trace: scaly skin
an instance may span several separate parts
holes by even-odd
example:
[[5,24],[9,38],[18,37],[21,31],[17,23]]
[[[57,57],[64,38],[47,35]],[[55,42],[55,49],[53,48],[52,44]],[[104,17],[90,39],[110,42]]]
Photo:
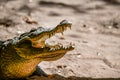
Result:
[[[54,28],[50,29],[52,28],[47,29],[40,27],[38,29],[34,29],[29,32],[23,34],[18,37],[13,38],[15,39],[10,39],[6,41],[3,42],[2,40],[0,43],[0,79],[10,79],[23,78],[29,76],[35,71],[38,64],[42,61],[51,61],[59,59],[65,55],[66,53],[67,52],[72,50],[75,48],[71,45],[68,45],[70,46],[66,48],[64,47],[60,44],[54,45],[55,46],[46,45],[45,40],[51,37],[57,33],[61,33],[68,28],[70,28],[72,24],[65,20],[64,20]],[[42,72],[44,76],[44,74],[42,71],[41,74]]]

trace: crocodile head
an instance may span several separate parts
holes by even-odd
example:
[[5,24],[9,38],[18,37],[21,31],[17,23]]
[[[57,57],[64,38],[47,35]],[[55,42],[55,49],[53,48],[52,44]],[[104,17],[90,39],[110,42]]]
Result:
[[[36,29],[33,29],[29,32],[24,33],[19,36],[12,38],[14,39],[9,39],[5,41],[0,41],[0,80],[2,79],[9,80],[9,78],[22,78],[26,77],[30,75],[34,72],[37,65],[42,61],[47,61],[56,60],[60,58],[65,55],[66,52],[74,49],[74,47],[70,44],[66,47],[59,43],[60,44],[55,45],[51,45],[48,42],[47,44],[46,40],[53,36],[57,33],[63,33],[67,28],[71,28],[71,23],[65,20],[63,21],[55,27],[53,28],[44,28],[40,27]],[[45,75],[44,73],[40,75]]]
[[18,40],[13,42],[13,43],[16,42],[15,47],[16,51],[18,54],[19,55],[24,58],[29,59],[36,58],[40,58],[42,60],[55,60],[60,58],[68,51],[70,51],[74,49],[73,45],[69,44],[67,47],[62,45],[63,44],[58,43],[60,44],[54,45],[46,45],[50,43],[46,43],[46,40],[53,36],[57,33],[63,33],[67,28],[71,28],[71,25],[73,25],[69,22],[65,20],[63,20],[63,21],[59,23],[56,27],[52,28],[48,28],[48,29],[40,27],[36,29],[33,29],[29,32],[23,34],[19,36],[20,37],[16,39]]

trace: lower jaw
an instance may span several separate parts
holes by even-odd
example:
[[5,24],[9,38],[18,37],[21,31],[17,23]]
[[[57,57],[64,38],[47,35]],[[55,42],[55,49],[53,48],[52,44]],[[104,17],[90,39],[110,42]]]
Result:
[[[54,60],[57,60],[61,58],[65,55],[65,53],[61,53],[61,54],[55,55],[53,54],[51,57],[49,56],[49,57],[45,57],[43,58],[44,59],[44,61],[54,61]],[[54,55],[54,56],[53,55]]]

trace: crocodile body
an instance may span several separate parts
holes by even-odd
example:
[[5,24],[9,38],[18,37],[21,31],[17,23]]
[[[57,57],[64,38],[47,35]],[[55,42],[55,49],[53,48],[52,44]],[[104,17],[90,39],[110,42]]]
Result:
[[[66,29],[71,27],[71,23],[65,20],[64,20],[61,22],[56,27],[52,28],[44,28],[40,27],[36,29],[33,29],[29,32],[24,33],[17,37],[15,37],[6,41],[0,41],[0,79],[9,79],[7,80],[11,79],[24,78],[33,74],[36,70],[37,65],[42,61],[53,61],[59,59],[65,55],[66,53],[67,52],[73,50],[74,48],[71,44],[66,48],[61,45],[63,44],[59,44],[52,46],[46,44],[49,44],[45,42],[46,40],[47,39],[53,36],[57,33],[63,33]],[[45,73],[40,69],[41,73],[38,74],[45,75]]]

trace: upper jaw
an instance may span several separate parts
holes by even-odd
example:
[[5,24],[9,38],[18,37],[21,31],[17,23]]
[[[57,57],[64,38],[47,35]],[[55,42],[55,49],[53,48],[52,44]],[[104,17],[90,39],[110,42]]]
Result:
[[32,30],[29,32],[33,32],[29,35],[30,38],[28,39],[32,42],[32,46],[38,48],[42,48],[46,46],[45,41],[47,39],[53,36],[57,33],[62,33],[62,35],[64,31],[68,28],[72,29],[71,28],[71,24],[72,26],[71,22],[66,21],[68,20],[64,20],[60,22],[56,27],[47,29],[41,27],[36,30]]
[[52,47],[51,49],[51,46],[47,46],[45,43],[46,39],[47,39],[53,36],[57,33],[62,33],[62,35],[64,31],[68,28],[72,29],[71,28],[71,24],[72,26],[71,22],[66,21],[68,20],[64,20],[60,22],[56,27],[47,29],[40,27],[36,29],[33,29],[29,32],[25,33],[21,35],[20,34],[19,43],[24,41],[27,40],[31,41],[32,47],[36,48],[40,48],[48,52],[61,51],[59,50],[69,51],[74,49],[73,45],[69,44],[69,46],[68,47],[64,47],[58,44],[57,46],[60,46],[58,47],[57,48],[55,44],[53,49]]

